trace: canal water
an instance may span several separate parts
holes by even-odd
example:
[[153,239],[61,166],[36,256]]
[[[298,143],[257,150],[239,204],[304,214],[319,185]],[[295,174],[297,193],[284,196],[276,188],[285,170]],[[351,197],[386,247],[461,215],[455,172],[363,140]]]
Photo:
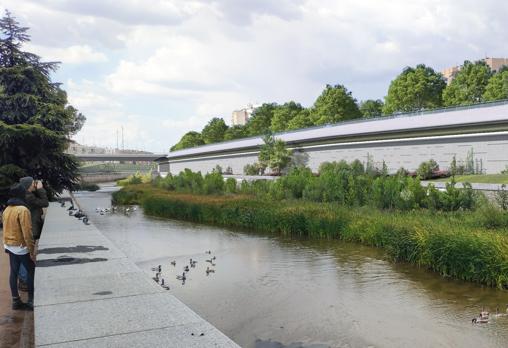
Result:
[[[508,316],[493,318],[486,324],[472,325],[471,320],[484,307],[492,313],[499,307],[501,313],[506,313],[508,292],[444,278],[413,266],[389,262],[381,250],[337,241],[291,240],[268,236],[145,216],[141,210],[119,208],[115,213],[96,214],[96,207],[110,207],[113,186],[103,186],[101,190],[93,193],[77,193],[76,197],[95,225],[151,277],[151,267],[162,264],[162,276],[169,285],[171,293],[243,347],[251,348],[405,347],[508,347]],[[175,278],[181,275],[190,258],[199,262],[188,272],[185,283]],[[206,274],[206,267],[214,269],[214,273]]]

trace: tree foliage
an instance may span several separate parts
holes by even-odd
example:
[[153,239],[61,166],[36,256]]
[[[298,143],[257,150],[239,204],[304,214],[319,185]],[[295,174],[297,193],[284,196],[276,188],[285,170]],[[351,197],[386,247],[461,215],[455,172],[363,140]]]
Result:
[[411,112],[426,109],[436,108],[442,106],[442,93],[446,85],[444,78],[440,73],[436,72],[430,67],[420,64],[416,68],[408,67],[404,69],[402,73],[395,78],[390,84],[383,109],[383,114],[390,114],[396,112]]
[[273,113],[273,117],[271,123],[271,131],[276,132],[284,131],[288,129],[288,123],[295,118],[298,114],[304,110],[301,104],[291,101],[277,107],[276,108]]
[[469,61],[465,61],[462,67],[455,75],[453,79],[443,92],[443,101],[446,106],[450,106],[467,105],[481,102],[490,78],[491,78],[492,74],[490,67],[483,61],[478,61],[474,63]]
[[233,140],[247,137],[248,135],[246,127],[241,125],[236,125],[229,127],[226,131],[224,135],[224,140]]
[[246,125],[247,132],[249,136],[261,135],[269,132],[274,112],[277,107],[277,103],[263,103],[260,107],[256,108],[252,115],[249,119]]
[[262,166],[271,168],[275,174],[280,174],[282,170],[286,168],[290,162],[291,158],[291,151],[286,148],[284,141],[275,138],[270,134],[263,137],[264,144],[261,147],[258,159],[259,159],[259,162]]
[[311,117],[311,113],[309,109],[303,109],[303,110],[299,112],[296,116],[289,121],[287,126],[287,130],[292,130],[305,128],[310,127],[314,125],[314,123]]
[[319,125],[333,123],[358,118],[362,115],[354,98],[353,98],[351,93],[342,85],[327,85],[320,96],[319,96],[315,102],[311,112],[311,117],[315,125]]
[[201,134],[199,132],[191,131],[184,134],[179,142],[170,148],[170,151],[182,150],[183,149],[204,145],[205,143],[203,139]]
[[[67,102],[67,96],[58,83],[53,83],[50,78],[50,73],[58,68],[58,64],[54,62],[42,62],[38,56],[22,50],[23,44],[29,41],[28,28],[22,27],[7,10],[0,22],[0,143],[2,150],[0,157],[0,167],[4,169],[7,164],[10,169],[14,166],[18,168],[17,173],[23,173],[45,181],[49,193],[58,192],[65,188],[72,188],[77,179],[77,163],[74,157],[63,153],[69,142],[69,136],[79,131],[86,118]],[[8,173],[15,173],[9,169]]]
[[484,92],[483,97],[483,101],[493,101],[505,99],[508,99],[508,68],[504,67],[492,76],[489,80]]
[[382,110],[384,105],[383,101],[379,100],[380,99],[374,100],[370,99],[361,102],[359,108],[364,118],[370,118],[380,116],[382,115]]
[[225,132],[227,131],[228,127],[222,118],[215,117],[211,119],[208,123],[203,129],[201,133],[202,139],[206,144],[215,143],[219,142],[224,140]]

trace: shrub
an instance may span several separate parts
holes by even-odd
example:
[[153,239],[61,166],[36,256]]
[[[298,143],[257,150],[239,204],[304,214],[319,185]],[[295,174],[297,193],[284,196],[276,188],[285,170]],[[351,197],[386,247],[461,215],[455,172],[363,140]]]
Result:
[[214,172],[206,174],[203,181],[203,193],[208,195],[212,194],[217,195],[222,194],[224,191],[224,179],[222,175],[222,174],[217,171],[214,171]]
[[245,175],[263,175],[266,169],[266,166],[257,162],[252,164],[247,164],[245,165],[243,170]]
[[308,168],[304,167],[293,167],[288,173],[288,174],[278,179],[274,186],[279,186],[284,193],[281,198],[293,198],[298,199],[303,197],[303,192],[306,186],[309,181],[309,179],[313,177],[312,171]]
[[508,192],[506,189],[506,185],[504,184],[501,185],[501,190],[496,191],[495,194],[495,199],[496,201],[499,205],[502,210],[507,211],[508,209]]
[[224,189],[225,193],[232,194],[236,193],[237,191],[237,183],[236,179],[232,178],[227,178],[224,185]]
[[100,189],[100,188],[97,184],[93,183],[90,183],[82,182],[73,186],[73,191],[96,191]]
[[508,229],[508,213],[502,210],[490,203],[482,205],[475,215],[476,216],[476,220],[480,226],[490,229]]
[[435,160],[431,159],[430,160],[426,162],[422,162],[418,168],[417,171],[418,176],[422,179],[425,180],[432,178],[434,172],[440,171],[439,170],[439,166]]

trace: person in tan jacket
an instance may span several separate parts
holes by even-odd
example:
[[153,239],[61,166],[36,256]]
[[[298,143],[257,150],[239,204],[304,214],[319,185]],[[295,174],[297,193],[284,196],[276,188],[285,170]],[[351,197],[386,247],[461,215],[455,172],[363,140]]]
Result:
[[[12,308],[15,310],[24,309],[33,310],[34,287],[33,283],[34,279],[35,263],[35,247],[32,232],[32,225],[30,212],[25,203],[26,190],[21,184],[16,184],[11,186],[9,194],[10,198],[7,203],[7,207],[3,213],[3,240],[5,252],[9,255],[10,263],[10,271],[9,284],[11,289],[12,301]],[[23,265],[28,271],[28,277],[27,281],[28,289],[28,303],[23,303],[19,297],[17,279],[20,265]]]

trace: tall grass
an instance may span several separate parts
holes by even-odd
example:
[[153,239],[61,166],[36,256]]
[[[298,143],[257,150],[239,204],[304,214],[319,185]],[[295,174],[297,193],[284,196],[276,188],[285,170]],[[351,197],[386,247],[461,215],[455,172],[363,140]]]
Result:
[[447,213],[422,209],[407,211],[381,210],[364,207],[353,208],[333,202],[329,203],[320,203],[297,200],[286,200],[283,204],[275,200],[262,200],[250,195],[200,195],[172,192],[147,185],[134,185],[114,194],[117,203],[141,203],[147,214],[202,223],[281,235],[313,238],[336,239],[361,243],[385,249],[389,257],[395,261],[411,263],[434,271],[444,276],[480,283],[501,288],[508,288],[508,235],[503,227],[487,229],[478,224],[477,219],[483,213],[462,211]]

